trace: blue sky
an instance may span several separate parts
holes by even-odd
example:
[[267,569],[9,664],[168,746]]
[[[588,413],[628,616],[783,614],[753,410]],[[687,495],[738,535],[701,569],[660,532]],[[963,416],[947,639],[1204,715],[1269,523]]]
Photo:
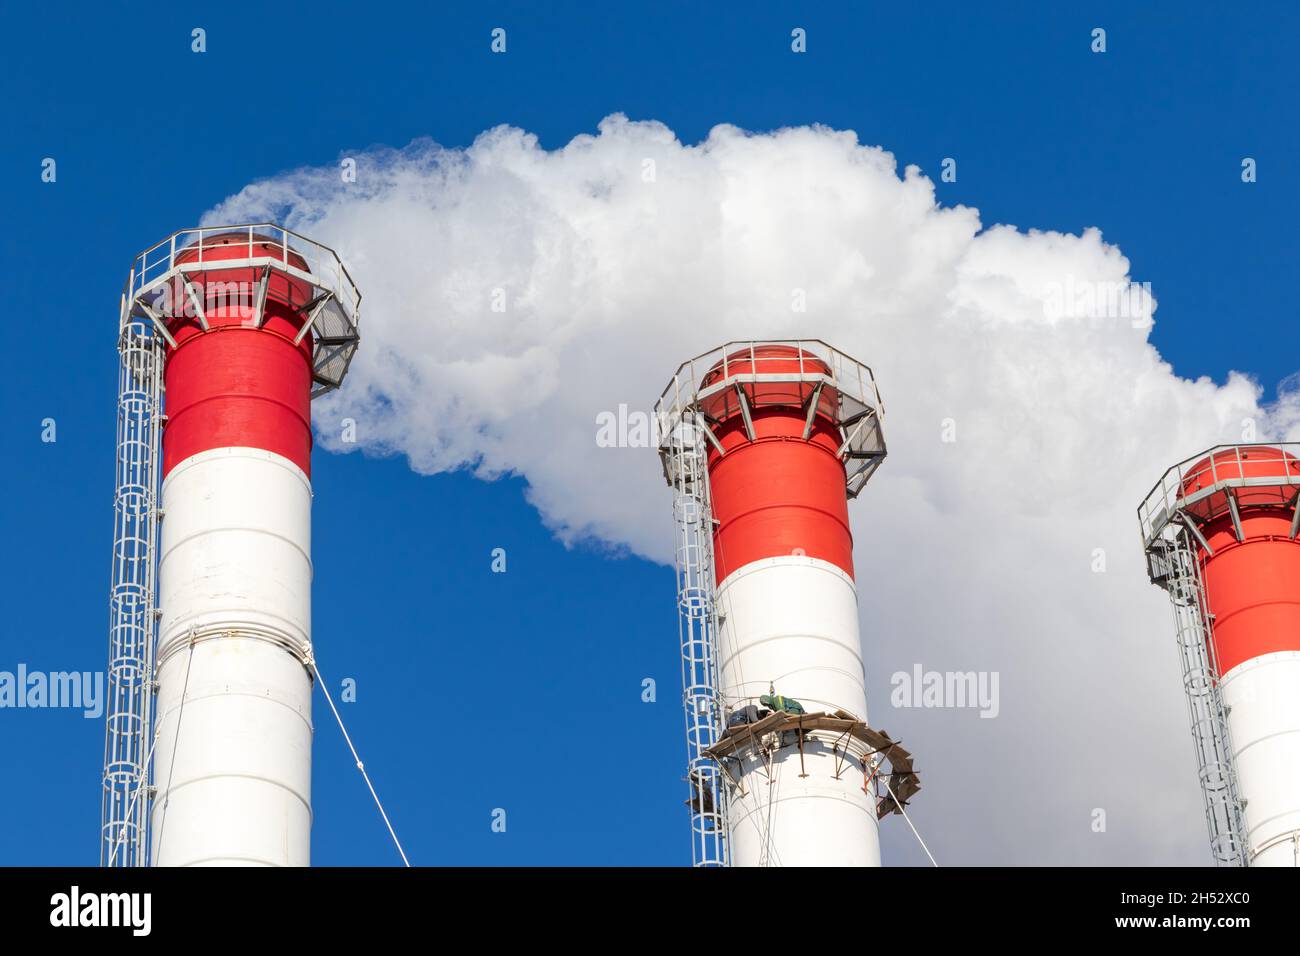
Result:
[[[978,206],[985,222],[1077,232],[1094,224],[1131,259],[1134,279],[1151,282],[1161,309],[1153,340],[1180,375],[1223,379],[1230,368],[1252,373],[1268,391],[1295,369],[1296,155],[1294,45],[1300,15],[1283,3],[1190,11],[1185,3],[1095,4],[1080,12],[1048,12],[1041,4],[743,5],[666,4],[597,12],[588,4],[317,5],[305,9],[21,7],[9,12],[1,45],[3,263],[13,336],[1,393],[10,431],[0,501],[9,544],[2,566],[11,594],[0,636],[0,669],[91,670],[103,667],[111,509],[117,298],[132,256],[254,180],[378,145],[402,146],[418,136],[461,147],[498,123],[526,128],[553,150],[615,112],[664,122],[689,143],[723,122],[754,130],[815,123],[851,130],[937,178],[942,157],[959,157],[959,182],[938,184],[940,202]],[[523,497],[524,480],[479,481],[464,474],[418,477],[400,460],[318,453],[314,461],[315,644],[326,677],[357,679],[359,699],[343,712],[413,862],[429,864],[680,864],[687,861],[672,573],[659,565],[556,543]],[[102,725],[75,712],[1,710],[0,864],[92,863],[96,860]],[[316,711],[314,863],[390,864],[396,857],[319,696]],[[508,29],[508,55],[489,53],[490,30]],[[490,550],[508,549],[509,574],[490,574]],[[808,54],[790,53],[791,28],[807,29]],[[208,53],[190,52],[190,29],[206,28]],[[1091,54],[1089,32],[1105,27],[1109,51]],[[642,678],[658,680],[658,703],[640,702]],[[1257,158],[1259,182],[1242,184],[1240,162]],[[41,183],[42,158],[58,160],[58,182]],[[897,826],[884,846],[913,861]],[[490,832],[494,807],[508,810],[507,833]],[[42,419],[57,420],[57,443],[40,442]]]

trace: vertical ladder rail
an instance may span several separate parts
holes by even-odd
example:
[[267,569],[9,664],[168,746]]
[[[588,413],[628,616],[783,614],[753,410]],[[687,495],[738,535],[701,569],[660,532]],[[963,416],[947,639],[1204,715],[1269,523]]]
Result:
[[1178,648],[1199,780],[1202,791],[1211,850],[1217,866],[1247,866],[1249,852],[1226,714],[1218,684],[1219,674],[1213,655],[1212,622],[1193,547],[1186,529],[1179,529],[1177,536],[1168,545],[1169,592],[1176,625]]
[[668,471],[674,494],[674,511],[677,529],[676,562],[684,714],[688,756],[687,773],[692,836],[692,857],[694,866],[727,866],[727,788],[722,785],[720,766],[703,753],[719,739],[723,711],[718,689],[714,637],[716,630],[712,550],[712,520],[708,497],[706,451],[697,426],[683,417],[670,425]]
[[161,444],[162,354],[157,335],[148,323],[134,319],[124,301],[120,327],[112,571],[109,605],[109,626],[100,853],[100,866],[144,866],[148,863],[149,746],[152,717],[152,670],[157,630],[156,609],[159,457]]

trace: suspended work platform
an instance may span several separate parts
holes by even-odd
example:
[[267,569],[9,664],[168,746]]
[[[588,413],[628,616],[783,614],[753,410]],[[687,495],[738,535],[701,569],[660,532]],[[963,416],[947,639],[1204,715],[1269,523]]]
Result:
[[[919,775],[914,771],[912,754],[884,732],[875,730],[845,711],[794,714],[778,711],[751,723],[735,726],[704,754],[726,768],[727,759],[739,759],[749,754],[765,753],[779,746],[784,734],[793,732],[798,738],[798,746],[802,751],[807,733],[822,731],[828,734],[818,738],[818,743],[830,743],[843,758],[843,769],[847,769],[857,759],[865,770],[872,768],[870,780],[880,776],[888,777],[885,793],[877,802],[877,818],[882,819],[891,813],[902,813],[908,802],[920,789]],[[889,763],[889,773],[879,774],[880,761]]]

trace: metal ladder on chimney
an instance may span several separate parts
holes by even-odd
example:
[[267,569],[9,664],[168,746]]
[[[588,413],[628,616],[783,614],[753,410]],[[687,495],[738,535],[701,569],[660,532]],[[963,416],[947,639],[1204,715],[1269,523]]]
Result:
[[693,865],[697,866],[727,866],[727,788],[722,785],[719,763],[705,753],[718,741],[723,713],[718,687],[714,638],[716,631],[712,550],[712,519],[709,501],[705,442],[696,425],[685,416],[669,425],[670,432],[666,437],[666,469],[674,494],[674,512],[677,527],[676,562],[684,714],[688,754],[687,777],[689,788],[688,804],[691,815]]
[[158,481],[161,442],[164,351],[161,338],[149,323],[132,317],[124,297],[120,321],[114,526],[105,717],[106,723],[101,820],[100,865],[115,867],[148,865],[148,827],[154,654],[157,634],[157,544],[159,520]]
[[1217,865],[1247,866],[1249,849],[1233,759],[1233,751],[1225,711],[1218,686],[1219,672],[1213,656],[1212,619],[1187,528],[1179,527],[1176,535],[1165,539],[1162,559],[1165,563],[1165,584],[1173,605],[1183,683],[1189,711],[1189,717],[1212,852]]

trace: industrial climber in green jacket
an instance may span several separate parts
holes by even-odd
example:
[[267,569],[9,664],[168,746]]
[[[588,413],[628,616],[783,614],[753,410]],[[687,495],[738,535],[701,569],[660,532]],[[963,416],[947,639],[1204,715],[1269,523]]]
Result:
[[799,701],[792,698],[785,697],[780,695],[774,694],[770,695],[761,695],[759,699],[761,704],[775,711],[798,715],[806,713],[805,709]]
[[[794,715],[801,715],[807,713],[801,703],[797,700],[772,693],[760,696],[760,703],[774,711]],[[800,731],[784,731],[781,735],[781,746],[791,746],[799,743],[801,735]]]

